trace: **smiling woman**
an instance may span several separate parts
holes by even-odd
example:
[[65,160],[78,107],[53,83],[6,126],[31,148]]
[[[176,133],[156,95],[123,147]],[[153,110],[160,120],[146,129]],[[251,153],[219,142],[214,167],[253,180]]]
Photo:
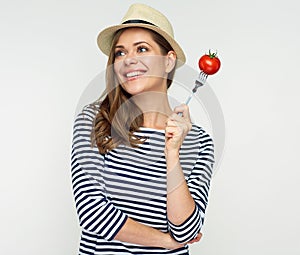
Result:
[[120,30],[120,36],[115,47],[114,60],[114,71],[118,78],[118,80],[124,90],[128,92],[132,96],[144,91],[154,91],[166,93],[167,89],[167,85],[166,81],[169,73],[173,70],[176,62],[175,52],[170,49],[164,49],[155,41],[153,33],[149,30],[141,28],[128,28],[125,30]]
[[201,237],[200,231],[203,224],[207,203],[214,158],[213,141],[203,128],[191,123],[188,106],[181,105],[172,110],[168,100],[168,89],[171,85],[176,68],[184,64],[185,58],[183,51],[174,38],[172,26],[164,15],[151,7],[141,4],[134,4],[129,9],[122,21],[122,24],[104,29],[98,36],[98,46],[108,57],[106,76],[106,89],[100,99],[84,108],[75,120],[72,153],[72,181],[76,206],[82,231],[79,254],[188,254],[188,244],[199,241]]

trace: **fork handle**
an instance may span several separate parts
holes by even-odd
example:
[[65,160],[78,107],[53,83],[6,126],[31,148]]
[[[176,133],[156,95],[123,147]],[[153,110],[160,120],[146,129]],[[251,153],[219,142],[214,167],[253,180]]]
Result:
[[[192,92],[187,99],[185,103],[187,106],[188,104],[192,98],[192,97],[194,93],[195,92]],[[181,116],[182,116],[182,112],[179,112],[178,115]]]
[[194,93],[191,93],[187,99],[185,103],[187,106],[189,104],[190,100],[191,100]]

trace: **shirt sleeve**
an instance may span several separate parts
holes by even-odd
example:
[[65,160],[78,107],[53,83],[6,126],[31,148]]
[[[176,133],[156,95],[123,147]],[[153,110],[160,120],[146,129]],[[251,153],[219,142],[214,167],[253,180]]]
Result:
[[200,145],[197,159],[193,169],[190,175],[187,179],[187,183],[189,190],[191,194],[194,199],[196,205],[194,211],[186,221],[179,225],[175,225],[169,221],[169,226],[170,232],[173,237],[176,241],[181,243],[185,243],[193,239],[200,231],[202,227],[204,222],[205,212],[208,202],[208,197],[214,162],[214,146],[212,138],[201,128],[200,133],[199,141]]
[[103,171],[104,163],[104,158],[98,151],[97,147],[91,145],[91,131],[95,114],[93,109],[87,108],[80,113],[75,120],[73,131],[73,135],[71,161],[71,170],[73,191],[77,212],[79,219],[80,226],[87,231],[99,235],[109,241],[114,239],[115,236],[125,223],[127,218],[127,217],[123,212],[119,210],[109,201],[105,195],[105,187],[101,173]]

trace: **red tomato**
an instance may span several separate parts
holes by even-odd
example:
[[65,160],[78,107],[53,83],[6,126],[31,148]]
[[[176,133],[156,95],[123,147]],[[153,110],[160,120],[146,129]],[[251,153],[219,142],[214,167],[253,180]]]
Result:
[[214,74],[220,69],[221,63],[219,59],[216,55],[218,53],[211,53],[209,50],[209,54],[204,55],[200,58],[198,63],[200,70],[209,75],[213,75]]

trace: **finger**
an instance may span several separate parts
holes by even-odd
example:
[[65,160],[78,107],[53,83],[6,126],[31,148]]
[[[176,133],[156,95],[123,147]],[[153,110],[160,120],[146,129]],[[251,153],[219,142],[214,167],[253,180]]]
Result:
[[181,119],[180,121],[174,120],[169,119],[166,123],[166,127],[172,127],[176,128],[178,134],[186,133],[190,131],[192,127],[192,123],[185,121],[187,120],[181,120],[184,118],[180,117],[176,117]]
[[192,126],[192,124],[190,120],[177,115],[175,112],[174,114],[172,114],[169,118],[170,121],[175,121],[175,126],[179,126],[181,127],[185,130],[191,130]]
[[188,111],[188,106],[185,104],[181,104],[179,105],[174,108],[174,112],[178,114],[179,112],[183,112],[182,113],[186,111],[187,109]]
[[202,233],[197,233],[199,234],[195,237],[194,242],[196,242],[200,241],[200,240],[202,237]]
[[174,112],[169,116],[169,120],[174,120],[180,122],[184,122],[185,121],[185,117],[184,119],[183,117],[178,115],[178,114]]
[[200,240],[202,237],[202,233],[198,233],[198,234],[195,239],[197,240],[195,241],[200,241]]
[[190,128],[191,124],[191,122],[180,116],[179,116],[175,113],[173,113],[169,118],[167,122],[170,126],[174,126],[181,127],[185,129],[186,128]]
[[199,242],[202,237],[202,233],[198,233],[196,237],[187,243],[190,244],[191,244],[195,242]]
[[168,122],[165,129],[166,132],[176,133],[178,135],[185,133],[187,131],[188,131],[189,126],[181,123],[179,123],[175,121],[168,121]]
[[202,233],[200,232],[198,233],[199,239],[199,241],[202,237]]
[[166,123],[166,126],[169,127],[177,127],[178,125],[178,121],[177,121],[173,119],[168,119]]
[[173,137],[178,131],[177,127],[169,126],[167,128],[166,126],[165,132],[165,136],[168,137]]
[[174,108],[174,112],[178,115],[178,113],[182,113],[182,117],[190,119],[189,111],[189,107],[185,104],[180,104],[182,105],[177,106]]

